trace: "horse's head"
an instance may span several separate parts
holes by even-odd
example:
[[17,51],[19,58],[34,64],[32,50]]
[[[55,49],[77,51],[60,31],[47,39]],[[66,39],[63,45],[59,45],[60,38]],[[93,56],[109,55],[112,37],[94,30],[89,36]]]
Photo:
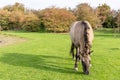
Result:
[[82,58],[81,59],[83,70],[85,74],[89,74],[89,70],[91,63],[90,64],[91,60],[90,55],[92,51],[88,50],[86,52],[82,54]]

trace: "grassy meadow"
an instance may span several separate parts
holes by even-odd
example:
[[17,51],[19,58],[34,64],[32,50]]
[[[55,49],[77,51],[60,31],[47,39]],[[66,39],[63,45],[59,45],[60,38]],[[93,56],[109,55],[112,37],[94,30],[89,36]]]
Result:
[[70,45],[70,41],[69,34],[61,34],[49,33],[23,32],[15,32],[11,31],[7,32],[0,32],[0,34],[13,35],[19,37],[25,38],[26,40],[25,42],[21,42],[16,44],[9,45],[0,47],[0,80],[120,80],[120,37],[114,37],[113,33],[110,32],[112,31],[108,31],[104,30],[106,31],[95,31],[95,38],[93,44],[92,50],[94,50],[93,54],[91,55],[92,61],[92,66],[90,69],[90,74],[88,75],[84,75],[82,72],[81,63],[79,63],[79,69],[77,72],[73,70],[74,65],[74,61],[72,60],[72,56],[69,55]]

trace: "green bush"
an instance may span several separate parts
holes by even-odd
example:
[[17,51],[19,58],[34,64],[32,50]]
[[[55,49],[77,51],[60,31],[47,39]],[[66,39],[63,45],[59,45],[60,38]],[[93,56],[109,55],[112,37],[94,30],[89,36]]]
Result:
[[33,32],[39,31],[40,29],[39,24],[36,24],[36,21],[30,21],[26,22],[22,27],[22,30]]
[[9,19],[10,13],[6,10],[0,10],[0,24],[1,30],[8,30]]

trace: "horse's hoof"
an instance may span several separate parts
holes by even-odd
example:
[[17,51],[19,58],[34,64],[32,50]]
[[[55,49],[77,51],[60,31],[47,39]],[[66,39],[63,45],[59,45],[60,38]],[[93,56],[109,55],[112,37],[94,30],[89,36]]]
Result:
[[78,71],[78,68],[74,68],[75,71]]

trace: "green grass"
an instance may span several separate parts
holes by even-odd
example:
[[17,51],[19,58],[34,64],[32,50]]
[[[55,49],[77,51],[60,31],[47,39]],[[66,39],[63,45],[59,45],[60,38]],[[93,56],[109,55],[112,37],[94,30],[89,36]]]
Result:
[[111,32],[106,33],[106,32],[97,31],[96,33],[95,31],[95,38],[93,44],[93,48],[92,48],[94,51],[93,55],[91,55],[92,59],[92,66],[90,69],[90,75],[84,75],[82,72],[81,64],[79,64],[79,69],[76,73],[73,69],[74,65],[74,61],[72,60],[72,56],[69,55],[70,43],[69,35],[68,34],[64,34],[44,33],[37,33],[17,32],[1,32],[1,34],[15,35],[19,37],[23,37],[27,39],[27,41],[22,43],[15,44],[2,47],[0,47],[0,80],[120,80],[120,38],[115,38]]

